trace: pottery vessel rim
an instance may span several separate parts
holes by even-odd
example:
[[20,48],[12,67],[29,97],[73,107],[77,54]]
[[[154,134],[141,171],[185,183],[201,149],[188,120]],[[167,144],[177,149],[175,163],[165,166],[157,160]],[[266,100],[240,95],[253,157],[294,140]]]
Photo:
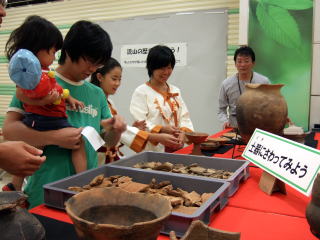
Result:
[[270,89],[275,88],[273,89],[277,89],[280,88],[284,86],[284,84],[268,84],[252,83],[248,83],[244,85],[246,86],[246,87],[250,89],[260,88],[258,87],[262,86],[264,86],[262,87],[266,86]]
[[208,142],[204,142],[200,144],[201,151],[202,150],[215,150],[219,148],[221,146],[219,142],[212,142],[214,141],[210,142],[210,141]]
[[202,132],[185,132],[185,134],[186,136],[199,137],[209,136],[209,134]]
[[209,138],[208,137],[207,142],[216,142],[220,144],[221,145],[223,145],[230,141],[230,139],[226,137],[220,136],[222,137]]
[[[65,208],[68,214],[69,214],[75,219],[79,222],[85,223],[86,224],[91,227],[93,226],[93,228],[97,230],[100,228],[111,228],[119,230],[130,230],[143,225],[147,225],[164,220],[166,218],[170,215],[172,211],[172,207],[170,201],[168,200],[166,201],[169,206],[170,211],[169,209],[168,213],[161,217],[157,217],[154,219],[149,221],[133,223],[135,224],[128,226],[121,225],[107,224],[95,223],[84,219],[79,217],[78,215],[74,213],[70,206],[70,202],[68,199],[65,204]],[[160,198],[158,197],[165,199],[165,198],[158,194],[152,194],[140,193],[136,192],[134,193],[123,190],[117,187],[109,187],[105,188],[96,188],[92,189],[82,192],[78,193],[71,198],[76,198],[84,194],[89,194],[90,191],[102,191],[106,190],[115,191],[121,191],[128,195],[129,196],[133,196],[137,194],[142,195],[146,195],[145,198]],[[117,205],[120,206],[125,206],[123,205]]]

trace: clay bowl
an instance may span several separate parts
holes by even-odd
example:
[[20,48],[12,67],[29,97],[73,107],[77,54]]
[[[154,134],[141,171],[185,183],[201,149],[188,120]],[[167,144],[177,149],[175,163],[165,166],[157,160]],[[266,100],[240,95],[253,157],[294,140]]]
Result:
[[190,142],[195,144],[199,144],[205,141],[209,135],[207,133],[197,132],[186,132],[185,135]]
[[218,144],[223,145],[230,141],[230,139],[225,137],[217,137],[215,138],[208,138],[207,141],[209,142],[211,142],[220,143]]
[[218,149],[220,147],[220,143],[216,142],[204,142],[200,144],[200,149],[206,151],[212,151]]
[[79,193],[70,198],[66,203],[66,210],[74,224],[77,234],[80,239],[93,240],[131,240],[135,239],[156,240],[165,220],[171,213],[172,208],[170,201],[160,195],[154,195],[142,193],[133,193],[127,192],[119,188],[99,188]]
[[300,143],[304,144],[306,135],[308,134],[304,133],[302,134],[284,134],[282,135],[283,137],[294,141]]
[[227,132],[229,133],[225,133],[221,136],[228,138],[234,138],[238,136],[237,133],[233,132]]

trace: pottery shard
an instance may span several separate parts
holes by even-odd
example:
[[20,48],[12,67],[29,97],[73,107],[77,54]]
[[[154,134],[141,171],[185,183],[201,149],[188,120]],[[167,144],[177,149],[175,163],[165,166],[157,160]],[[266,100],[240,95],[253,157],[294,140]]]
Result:
[[160,163],[162,164],[158,165],[153,168],[154,170],[167,171],[171,171],[173,167],[173,164],[169,162],[164,162],[166,163]]
[[217,170],[208,168],[207,171],[207,173],[214,174],[218,171]]
[[157,192],[162,195],[167,196],[168,195],[168,191],[172,190],[173,188],[173,186],[172,185],[168,185],[159,189],[157,189]]
[[196,173],[194,174],[202,175],[205,171],[206,173],[206,168],[201,167],[197,166],[198,167],[191,167],[189,168],[191,173]]
[[128,184],[120,188],[122,188],[122,189],[127,191],[130,192],[144,192],[149,186],[146,184],[144,184],[136,182],[128,182]]
[[174,164],[174,168],[177,169],[186,167],[183,165],[185,164],[180,163],[176,163],[178,164]]
[[123,176],[119,175],[114,175],[107,178],[112,182],[118,181],[116,180]]
[[67,188],[69,189],[68,190],[76,192],[80,192],[84,191],[82,187],[72,186]]
[[204,193],[201,195],[201,199],[202,203],[206,202],[213,194],[214,193]]
[[111,187],[113,185],[111,181],[109,179],[105,178],[103,181],[98,187]]
[[88,184],[86,186],[85,184],[82,188],[85,190],[89,190],[93,188]]
[[102,174],[97,176],[88,184],[92,187],[99,185],[103,182],[104,178],[104,175]]
[[177,173],[188,174],[189,173],[189,169],[186,167],[178,167],[180,168],[176,168],[172,169],[172,172]]
[[169,181],[163,181],[159,183],[158,182],[157,184],[155,179],[152,179],[150,185],[149,183],[150,188],[155,189],[159,189],[171,184],[171,182]]
[[168,195],[174,196],[177,197],[183,197],[183,192],[176,190],[172,189],[167,191]]
[[171,202],[172,207],[179,206],[177,205],[182,205],[184,200],[182,199],[184,198],[179,197],[167,196],[163,196],[166,198]]
[[[209,227],[201,221],[197,220],[192,222],[184,236],[179,240],[200,240],[198,239],[205,240],[240,240],[240,233],[236,232],[229,232]],[[178,240],[174,231],[170,231],[170,240]]]
[[113,183],[117,186],[122,188],[132,181],[132,178],[131,178],[127,176],[122,176],[119,178],[114,180]]
[[127,176],[123,176],[119,178],[118,179],[118,184],[129,182],[133,181],[132,180],[132,178]]
[[198,207],[188,207],[181,205],[180,205],[172,210],[175,212],[178,212],[190,215],[194,213],[194,212],[198,210]]
[[164,195],[160,193],[163,191],[161,190],[163,189],[156,189],[148,188],[148,193],[153,194],[159,194]]
[[156,162],[140,162],[142,163],[138,163],[133,166],[135,168],[147,169],[146,168],[152,169],[156,166]]
[[201,197],[197,192],[193,191],[192,192],[185,194],[184,193],[184,198],[192,203],[190,204],[193,205],[196,203],[201,202]]

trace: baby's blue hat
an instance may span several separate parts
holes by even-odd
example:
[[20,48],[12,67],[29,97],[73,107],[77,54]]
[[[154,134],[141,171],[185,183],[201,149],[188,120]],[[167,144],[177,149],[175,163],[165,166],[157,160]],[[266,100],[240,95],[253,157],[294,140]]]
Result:
[[13,55],[9,63],[9,75],[12,80],[20,87],[24,89],[33,90],[31,89],[37,88],[36,87],[40,81],[42,72],[41,69],[41,65],[38,59],[31,51],[24,49],[20,49]]

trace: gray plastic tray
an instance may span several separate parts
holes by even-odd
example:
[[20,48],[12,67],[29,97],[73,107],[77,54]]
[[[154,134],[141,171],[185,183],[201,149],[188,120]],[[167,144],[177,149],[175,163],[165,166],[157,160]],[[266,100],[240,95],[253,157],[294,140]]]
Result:
[[[162,153],[152,152],[143,152],[132,156],[125,157],[108,165],[113,167],[128,168],[133,168],[134,165],[140,162],[150,162],[154,161],[159,162],[169,162],[174,164],[181,163],[187,165],[194,163],[200,164],[199,166],[207,168],[213,168],[219,170],[224,170],[231,171],[234,173],[227,179],[222,179],[230,183],[228,191],[229,198],[231,196],[238,190],[240,182],[246,180],[250,176],[249,167],[250,162],[245,160],[240,160],[221,158],[210,157],[189,155],[177,154]],[[167,172],[168,175],[191,176],[192,178],[196,178],[215,179],[210,177],[183,174]],[[162,171],[151,170],[145,169],[140,169],[143,171],[162,172]]]
[[132,177],[134,181],[141,183],[150,183],[153,177],[158,181],[170,180],[174,188],[178,187],[190,192],[194,190],[200,194],[214,192],[214,194],[196,211],[192,215],[175,212],[172,212],[171,216],[167,219],[161,232],[168,235],[171,230],[174,230],[178,236],[182,236],[188,228],[193,220],[201,220],[205,223],[208,224],[212,215],[216,212],[224,208],[228,201],[228,188],[230,184],[224,181],[220,181],[212,179],[196,179],[185,176],[181,176],[169,175],[165,173],[149,172],[141,171],[138,169],[124,169],[111,167],[105,164],[104,166],[81,173],[52,183],[44,185],[44,203],[48,206],[61,209],[64,209],[64,202],[77,193],[66,189],[70,186],[82,186],[89,183],[94,177],[100,174],[104,174],[104,176],[120,175]]

